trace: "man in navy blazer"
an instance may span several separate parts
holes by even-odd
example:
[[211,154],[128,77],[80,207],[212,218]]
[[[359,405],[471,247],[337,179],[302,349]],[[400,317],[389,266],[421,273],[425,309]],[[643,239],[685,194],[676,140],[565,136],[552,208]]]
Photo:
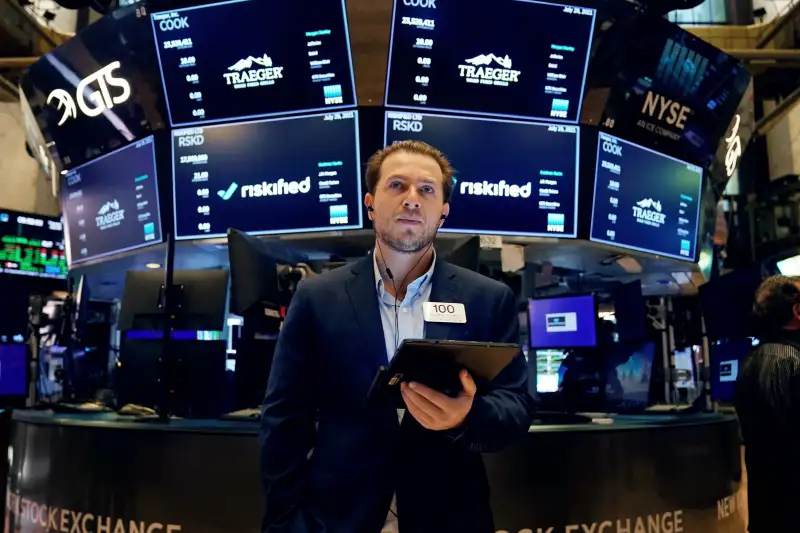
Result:
[[[481,454],[499,450],[527,432],[533,415],[533,400],[527,392],[527,365],[521,351],[491,384],[478,386],[465,370],[460,374],[463,390],[455,399],[418,384],[402,384],[406,410],[365,407],[365,400],[376,372],[390,360],[397,346],[407,337],[517,343],[519,330],[515,297],[507,286],[437,258],[432,246],[439,228],[449,213],[454,173],[447,159],[435,148],[417,141],[404,141],[377,152],[368,162],[366,178],[369,191],[364,198],[377,235],[374,252],[356,263],[301,282],[291,304],[279,338],[262,411],[261,436],[261,478],[266,500],[262,533],[378,533],[382,531],[409,533],[492,533],[494,529],[489,500],[489,489]],[[425,321],[425,302],[462,303],[467,317],[453,322]]]

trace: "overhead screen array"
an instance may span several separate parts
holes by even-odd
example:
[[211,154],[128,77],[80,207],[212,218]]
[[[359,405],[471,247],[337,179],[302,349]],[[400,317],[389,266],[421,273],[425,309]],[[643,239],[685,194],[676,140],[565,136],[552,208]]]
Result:
[[386,95],[386,106],[422,110],[450,111],[526,119],[549,119],[577,123],[583,90],[595,13],[593,9],[525,0],[478,0],[466,3],[449,0],[395,0]]
[[62,209],[66,222],[67,249],[69,261],[71,265],[156,243],[162,242],[159,202],[153,137],[149,137],[73,169],[63,176],[62,187]]
[[514,122],[451,116],[398,112],[386,112],[386,144],[408,139],[421,140],[439,148],[450,158],[457,172],[452,201],[453,208],[441,232],[484,233],[538,236],[576,236],[577,163],[579,144],[578,126],[554,124]]
[[599,135],[595,182],[595,188],[590,240],[683,260],[695,260],[697,232],[700,209],[700,195],[703,184],[702,168],[606,134]]
[[[437,0],[395,0],[386,91],[385,143],[419,139],[443,151],[457,171],[451,212],[441,231],[508,235],[576,237],[579,155],[579,132],[578,121],[596,13],[594,9],[524,0],[478,1],[467,4]],[[548,20],[531,31],[531,20]]]
[[181,239],[224,236],[230,227],[254,234],[290,233],[361,228],[361,222],[357,114],[353,111],[181,130],[173,132],[176,236]]
[[171,125],[178,126],[270,116],[305,111],[316,111],[355,105],[355,89],[352,71],[344,1],[286,0],[267,2],[256,0],[236,0],[154,13],[151,18],[166,95]]

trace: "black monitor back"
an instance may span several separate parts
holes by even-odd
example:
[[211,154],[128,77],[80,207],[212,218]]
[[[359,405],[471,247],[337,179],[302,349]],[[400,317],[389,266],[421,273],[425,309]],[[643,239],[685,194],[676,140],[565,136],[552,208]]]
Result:
[[476,236],[466,241],[465,243],[454,250],[446,257],[447,261],[451,263],[473,271],[478,273],[480,261],[480,238]]
[[245,316],[265,302],[271,306],[277,306],[280,300],[280,294],[277,268],[279,251],[269,243],[258,239],[236,229],[228,229],[228,245],[231,276],[231,311],[241,316]]
[[[228,284],[228,272],[224,270],[175,270],[174,274],[173,285],[182,286],[182,290],[178,291],[180,303],[175,321],[175,329],[184,330],[202,330],[221,331],[224,325]],[[162,295],[165,278],[162,270],[136,270],[127,272],[118,324],[120,331],[135,330],[159,330],[163,328],[163,310],[161,306]]]

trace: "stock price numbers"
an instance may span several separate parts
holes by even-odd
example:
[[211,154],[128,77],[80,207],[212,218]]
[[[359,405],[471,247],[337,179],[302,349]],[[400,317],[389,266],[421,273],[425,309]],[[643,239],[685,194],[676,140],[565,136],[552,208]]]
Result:
[[175,48],[182,49],[191,48],[193,45],[191,38],[185,38],[185,39],[165,41],[164,44],[164,49],[171,49]]
[[423,104],[427,102],[428,96],[424,94],[414,94],[413,98],[415,102],[422,103],[424,103]]
[[205,117],[205,113],[204,109],[193,109],[192,111],[192,115],[195,117],[201,118]]
[[429,49],[433,47],[433,39],[420,38],[416,38],[415,48],[424,48]]
[[197,196],[204,198],[208,198],[211,191],[207,188],[202,188],[197,190]]
[[202,223],[199,223],[197,226],[198,230],[207,232],[211,230],[211,224],[206,222]]
[[613,224],[615,224],[617,220],[617,214],[614,214],[612,213],[608,215],[608,220]]
[[417,84],[428,85],[430,80],[428,76],[416,76],[415,80]]
[[202,100],[202,92],[196,91],[198,92],[190,92],[189,94],[189,98],[193,100],[200,101]]
[[197,211],[199,214],[204,215],[209,215],[210,213],[210,206],[206,205],[200,205],[202,206],[198,206]]
[[185,164],[198,164],[207,163],[208,159],[208,154],[196,154],[194,155],[180,156],[180,163]]
[[430,67],[432,62],[430,57],[418,57],[417,59],[417,63],[422,66],[425,67]]
[[431,19],[425,19],[414,17],[402,17],[402,25],[409,25],[427,29],[435,29],[435,20]]
[[199,83],[199,75],[197,74],[190,74],[186,76],[186,81],[190,83]]
[[[209,175],[208,171],[204,171],[200,172],[194,172],[193,177],[193,181],[203,181],[207,180]],[[200,189],[206,191],[206,196],[208,193],[208,191],[204,189]],[[198,196],[200,194],[199,190],[198,192]]]
[[180,66],[183,67],[195,66],[196,64],[196,60],[194,56],[188,56],[186,57],[181,57],[180,60]]
[[619,201],[617,197],[610,197],[609,200],[610,204],[616,207],[618,206],[618,203]]
[[615,238],[615,230],[606,230],[606,235],[610,240],[614,240]]

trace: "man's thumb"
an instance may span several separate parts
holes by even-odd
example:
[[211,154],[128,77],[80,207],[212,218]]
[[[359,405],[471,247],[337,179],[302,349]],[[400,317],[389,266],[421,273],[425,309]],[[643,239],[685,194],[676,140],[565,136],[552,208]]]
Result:
[[472,377],[466,369],[462,369],[459,376],[462,383],[463,393],[468,396],[474,396],[477,391],[477,387]]

